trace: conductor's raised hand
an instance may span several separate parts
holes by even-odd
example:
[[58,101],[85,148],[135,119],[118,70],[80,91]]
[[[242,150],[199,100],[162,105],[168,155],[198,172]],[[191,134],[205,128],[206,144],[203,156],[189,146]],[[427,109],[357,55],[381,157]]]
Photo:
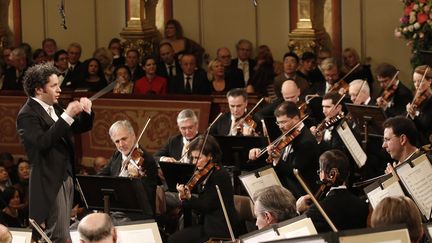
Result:
[[83,107],[80,102],[76,101],[73,101],[69,103],[65,111],[65,113],[71,117],[74,117],[79,114],[83,111]]
[[87,113],[90,114],[91,112],[92,105],[92,101],[89,99],[85,97],[80,98],[80,101],[79,101],[82,106],[83,110]]

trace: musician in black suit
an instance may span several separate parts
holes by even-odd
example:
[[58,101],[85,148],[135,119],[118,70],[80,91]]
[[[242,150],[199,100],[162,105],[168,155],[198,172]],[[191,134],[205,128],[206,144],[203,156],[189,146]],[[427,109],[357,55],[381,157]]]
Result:
[[[328,183],[331,187],[328,192],[322,200],[318,200],[321,206],[337,229],[342,230],[361,228],[366,227],[367,219],[369,210],[366,202],[357,197],[348,190],[346,184],[346,180],[349,175],[349,166],[347,156],[339,150],[330,150],[323,153],[319,159],[319,165],[320,169],[318,171],[321,182]],[[329,224],[327,223],[315,204],[310,205],[310,195],[305,195],[298,199],[297,204],[297,211],[301,213],[305,213],[307,217],[311,218],[312,222],[319,233],[331,231]]]
[[252,44],[249,40],[243,39],[238,42],[236,46],[237,54],[237,58],[232,60],[231,63],[231,68],[233,69],[237,68],[241,70],[243,72],[243,76],[245,84],[245,87],[248,83],[248,82],[253,76],[255,72],[256,61],[251,58],[252,50]]
[[[269,163],[271,162],[283,186],[293,193],[293,195],[297,198],[304,194],[304,191],[300,184],[295,177],[293,173],[294,168],[298,169],[305,179],[306,183],[313,190],[317,188],[316,181],[318,179],[315,172],[318,168],[318,163],[319,149],[315,139],[308,129],[300,119],[300,113],[295,103],[285,101],[278,106],[274,113],[276,120],[281,132],[285,133],[291,130],[289,138],[286,145],[281,148],[277,148],[277,145],[271,145],[267,147],[267,151],[271,156]],[[255,148],[249,151],[249,159],[255,160],[261,149]]]
[[183,242],[198,243],[204,242],[211,238],[230,238],[230,236],[216,189],[216,185],[219,187],[232,228],[235,235],[239,233],[238,227],[239,223],[238,217],[234,205],[234,195],[230,177],[225,169],[216,162],[220,160],[221,152],[216,140],[212,136],[208,136],[206,142],[204,136],[200,136],[197,142],[191,144],[188,155],[196,166],[199,173],[196,173],[198,181],[194,188],[198,189],[198,196],[191,195],[191,184],[185,185],[181,184],[177,186],[178,194],[179,199],[182,201],[181,205],[183,209],[188,210],[192,209],[197,211],[200,215],[199,224],[188,227],[175,233],[169,237],[168,242],[173,243]]
[[180,134],[173,136],[169,138],[167,143],[158,151],[154,155],[154,157],[157,162],[161,161],[166,162],[176,162],[189,163],[189,160],[187,156],[188,147],[190,143],[198,134],[198,119],[196,115],[193,111],[189,109],[185,109],[180,112],[177,117],[177,123],[180,133]]
[[[334,84],[340,80],[343,75],[340,72],[340,67],[338,61],[334,58],[325,58],[320,65],[321,70],[325,80],[325,82],[314,82],[311,88],[312,92],[310,93],[316,93],[322,96],[323,95],[331,90]],[[339,92],[341,90],[335,90]]]
[[159,54],[160,60],[157,64],[157,75],[160,76],[167,78],[168,82],[168,84],[171,83],[176,76],[181,76],[182,72],[180,65],[178,61],[175,57],[175,52],[172,46],[169,42],[165,42],[160,44],[159,49]]
[[252,115],[250,115],[252,119],[255,124],[255,129],[249,122],[249,125],[247,121],[240,123],[242,118],[247,114],[248,95],[245,89],[241,88],[236,88],[229,91],[226,95],[230,111],[223,114],[213,125],[210,130],[210,134],[214,135],[229,136],[252,136],[256,135],[261,132],[261,124],[259,120]]
[[[399,71],[393,65],[386,63],[380,63],[376,69],[377,81],[379,82],[381,89],[380,96],[376,100],[377,105],[384,109],[387,117],[391,117],[404,114],[406,110],[406,105],[412,100],[413,96],[411,91],[401,82],[396,74]],[[386,93],[390,94],[389,98],[385,99]]]
[[183,74],[175,77],[174,82],[170,83],[168,89],[169,93],[174,94],[192,94],[209,95],[211,92],[211,87],[205,71],[201,69],[197,68],[196,63],[195,56],[191,54],[183,54],[180,60],[180,63]]
[[17,129],[32,167],[30,177],[30,205],[29,217],[33,219],[45,229],[50,239],[54,242],[62,242],[71,241],[69,231],[70,216],[73,200],[73,183],[75,155],[72,137],[73,133],[80,133],[88,131],[92,128],[93,116],[91,109],[92,105],[90,100],[85,98],[69,103],[65,110],[57,104],[61,92],[56,68],[49,64],[41,64],[29,68],[24,79],[24,88],[29,98],[17,115]]
[[[149,153],[142,149],[135,147],[137,140],[134,130],[130,122],[126,120],[120,120],[111,125],[109,132],[110,137],[117,149],[109,161],[108,164],[97,173],[98,175],[128,177],[141,178],[148,197],[151,203],[152,208],[155,209],[155,198],[157,179],[157,167],[153,158]],[[124,163],[129,154],[136,150],[141,150],[138,157],[132,159],[136,161],[139,159],[144,159],[139,171],[135,166],[130,163]]]

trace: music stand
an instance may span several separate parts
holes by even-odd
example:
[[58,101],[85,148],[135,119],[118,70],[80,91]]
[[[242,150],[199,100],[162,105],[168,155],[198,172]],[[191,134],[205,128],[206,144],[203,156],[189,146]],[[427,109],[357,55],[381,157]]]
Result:
[[277,124],[276,126],[276,118],[273,116],[265,116],[267,117],[263,117],[268,133],[268,135],[271,141],[273,141],[279,137],[282,134],[278,126]]
[[362,134],[364,135],[364,139],[362,142],[363,148],[366,150],[368,140],[368,136],[377,137],[382,137],[384,129],[382,125],[386,119],[386,116],[382,108],[376,106],[372,106],[358,105],[346,103],[347,108],[349,113],[358,125],[363,125],[363,130]]
[[165,178],[168,186],[168,190],[172,192],[177,192],[176,185],[179,184],[187,184],[187,183],[190,179],[194,173],[196,167],[192,164],[182,163],[170,162],[166,162],[160,161],[159,164],[161,168]]
[[121,177],[95,176],[76,175],[77,180],[89,209],[102,210],[102,208],[107,215],[112,210],[126,212],[132,212],[142,214],[143,217],[148,218],[153,218],[153,211],[145,189],[142,180],[137,178]]
[[[222,151],[222,164],[226,166],[235,166],[238,170],[242,170],[250,171],[262,166],[266,164],[263,159],[259,159],[253,163],[244,163],[249,160],[249,150],[253,148],[261,148],[267,146],[266,137],[242,136],[214,136],[218,143]],[[265,163],[259,163],[263,161]]]

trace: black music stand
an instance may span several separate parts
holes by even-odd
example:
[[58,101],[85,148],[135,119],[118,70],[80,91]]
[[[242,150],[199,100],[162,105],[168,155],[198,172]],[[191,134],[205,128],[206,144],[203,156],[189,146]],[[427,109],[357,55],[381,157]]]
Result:
[[361,133],[364,135],[364,140],[362,141],[363,149],[367,150],[366,149],[369,135],[370,136],[382,138],[384,129],[382,125],[386,119],[386,116],[382,108],[376,106],[372,106],[358,105],[346,103],[347,108],[349,113],[357,124],[362,126],[363,130]]
[[249,150],[253,148],[262,148],[268,145],[265,137],[243,136],[214,136],[218,143],[222,151],[222,164],[225,166],[235,166],[239,170],[243,170],[250,171],[262,166],[265,165],[265,160],[259,159],[253,163],[246,163],[249,159]]
[[160,161],[159,164],[162,170],[167,183],[168,189],[169,191],[173,192],[177,192],[176,186],[177,182],[179,184],[187,184],[187,183],[190,179],[194,173],[196,166],[192,164],[184,163],[170,162],[166,162]]
[[137,178],[121,177],[95,176],[90,176],[76,175],[78,186],[81,188],[84,200],[88,209],[102,210],[103,209],[108,215],[111,210],[124,212],[139,213],[144,218],[153,218],[153,212],[150,201],[148,199],[142,180]]

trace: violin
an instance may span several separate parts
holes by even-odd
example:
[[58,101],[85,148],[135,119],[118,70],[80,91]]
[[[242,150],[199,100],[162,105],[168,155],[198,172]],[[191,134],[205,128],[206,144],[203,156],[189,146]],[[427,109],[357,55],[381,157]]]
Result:
[[273,158],[278,156],[276,156],[276,154],[280,154],[283,149],[287,146],[301,133],[300,130],[296,129],[294,129],[291,133],[287,134],[277,143],[273,149],[272,153],[270,153],[270,154],[266,160],[266,162],[270,163],[273,162]]
[[220,166],[213,162],[209,161],[205,166],[204,168],[200,170],[196,170],[193,175],[187,183],[186,185],[190,192],[191,191],[192,191],[194,187],[202,181],[207,177],[207,175],[214,170],[219,170],[220,168]]
[[[252,113],[264,99],[265,98],[261,98],[253,108],[245,115],[241,118],[235,121],[235,124],[233,125],[233,129],[236,129],[238,135],[243,134],[243,126],[246,125],[249,127],[253,128],[253,130],[255,129],[257,125],[255,121],[253,119],[251,115]],[[229,132],[232,133],[232,131]]]
[[[421,107],[424,103],[429,97],[430,96],[428,90],[430,88],[424,89],[421,93],[420,90],[423,85],[424,80],[425,82],[426,74],[428,73],[429,69],[429,67],[427,67],[424,73],[420,82],[419,88],[417,89],[413,99],[411,103],[411,106],[413,110],[416,110]],[[408,114],[407,115],[408,117]]]
[[343,80],[345,79],[354,71],[360,66],[360,63],[357,64],[357,65],[352,68],[349,72],[342,77],[339,81],[335,82],[329,90],[328,92],[332,92],[334,91],[339,92],[342,88],[344,92],[345,93],[343,94],[348,93],[349,89],[349,84],[345,81]]
[[334,177],[326,178],[321,182],[321,183],[320,187],[314,195],[314,197],[318,200],[320,199],[322,195],[326,192],[333,186],[335,182],[337,177],[336,176],[332,176]]
[[397,87],[396,77],[398,76],[399,72],[400,71],[397,71],[390,82],[382,92],[382,93],[380,96],[381,99],[386,102],[390,102],[389,101],[393,96],[396,91]]
[[[142,166],[144,162],[144,157],[143,159],[144,151],[139,147],[137,147],[132,150],[130,159],[134,161],[135,165],[139,168],[136,168],[132,169],[128,168],[129,176],[132,177],[141,177],[146,175],[146,171],[144,167],[142,167]],[[126,162],[126,163],[130,163],[130,160]]]
[[307,103],[308,102],[302,102],[302,104],[301,102],[299,106],[298,104],[298,108],[300,113],[300,117],[304,117],[306,115]]
[[325,119],[317,126],[316,131],[316,136],[318,136],[322,134],[324,130],[329,128],[344,118],[344,114],[339,114],[327,120]]

